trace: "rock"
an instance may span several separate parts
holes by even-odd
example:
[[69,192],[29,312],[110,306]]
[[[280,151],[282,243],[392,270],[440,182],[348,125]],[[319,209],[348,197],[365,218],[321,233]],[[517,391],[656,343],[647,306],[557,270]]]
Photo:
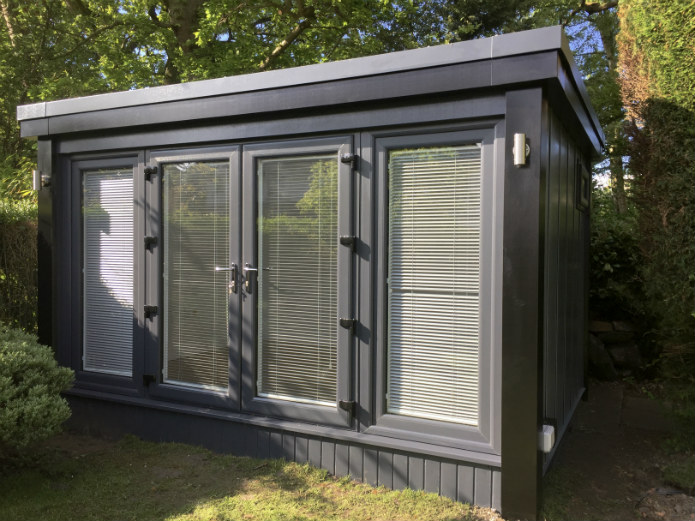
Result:
[[590,333],[589,341],[588,355],[591,373],[598,378],[602,380],[615,380],[618,376],[611,357],[605,348],[604,343],[596,336]]
[[625,321],[613,321],[612,324],[615,331],[627,332],[631,332],[635,333],[638,329],[633,323]]
[[613,325],[611,322],[600,321],[596,320],[592,320],[589,324],[589,331],[592,333],[609,332],[614,330]]
[[601,332],[597,333],[600,339],[606,344],[620,344],[629,342],[635,338],[635,332],[631,331],[621,331],[611,330],[613,331]]
[[638,370],[642,367],[642,358],[638,347],[633,341],[625,343],[610,345],[606,348],[612,359],[615,367],[623,369]]

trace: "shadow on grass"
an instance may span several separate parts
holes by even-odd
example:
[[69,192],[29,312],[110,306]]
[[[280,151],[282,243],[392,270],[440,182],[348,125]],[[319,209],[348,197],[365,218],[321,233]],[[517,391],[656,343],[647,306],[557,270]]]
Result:
[[147,520],[165,520],[169,521],[245,519],[268,520],[315,519],[378,519],[469,520],[484,519],[471,507],[429,494],[410,491],[394,492],[332,477],[322,470],[282,460],[261,460],[214,454],[204,449],[181,444],[143,442],[133,437],[127,437],[116,443],[80,436],[64,435],[50,443],[24,464],[0,467],[0,509],[3,521],[53,520],[57,521],[98,520],[102,521]]

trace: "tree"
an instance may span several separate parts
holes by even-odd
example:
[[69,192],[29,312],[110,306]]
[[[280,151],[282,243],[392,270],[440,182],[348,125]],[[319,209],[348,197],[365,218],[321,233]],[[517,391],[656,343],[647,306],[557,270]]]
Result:
[[630,119],[630,170],[634,178],[634,197],[638,210],[639,239],[641,258],[640,272],[646,295],[658,321],[658,333],[667,353],[678,357],[678,364],[691,378],[695,367],[694,314],[695,273],[695,181],[692,171],[695,160],[695,5],[685,0],[672,1],[654,0],[648,3],[638,0],[622,0],[620,10],[619,65],[624,103]]

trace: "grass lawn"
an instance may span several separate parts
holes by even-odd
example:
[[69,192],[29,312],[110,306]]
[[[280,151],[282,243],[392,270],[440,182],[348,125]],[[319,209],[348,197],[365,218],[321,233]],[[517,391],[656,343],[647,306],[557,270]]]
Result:
[[477,521],[499,519],[492,510],[476,508],[431,494],[407,490],[395,492],[329,476],[325,471],[281,460],[260,460],[215,454],[203,449],[180,444],[155,444],[128,437],[116,443],[74,435],[62,435],[44,448],[27,465],[0,468],[0,520],[5,521],[55,520],[76,521],[97,520],[101,521],[150,520],[185,521],[204,520],[463,520]]

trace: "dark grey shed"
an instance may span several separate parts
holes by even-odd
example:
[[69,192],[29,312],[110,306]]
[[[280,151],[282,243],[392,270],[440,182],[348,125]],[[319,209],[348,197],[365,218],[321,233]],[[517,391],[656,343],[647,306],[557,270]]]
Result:
[[111,435],[130,432],[148,439],[189,442],[236,454],[306,461],[334,473],[389,487],[422,489],[502,511],[506,517],[536,518],[540,497],[540,481],[585,389],[590,177],[589,168],[605,140],[561,29],[554,27],[455,44],[256,74],[22,106],[17,109],[23,136],[38,138],[39,202],[39,340],[54,347],[59,362],[76,370],[75,386],[69,393],[75,426]]

